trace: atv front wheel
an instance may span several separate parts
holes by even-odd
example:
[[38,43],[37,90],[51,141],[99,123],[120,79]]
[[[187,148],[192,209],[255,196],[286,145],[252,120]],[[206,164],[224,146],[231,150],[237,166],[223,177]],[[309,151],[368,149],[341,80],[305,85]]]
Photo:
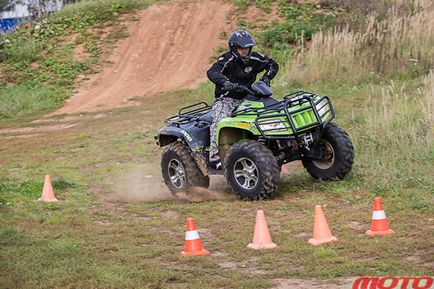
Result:
[[182,142],[178,141],[169,145],[164,151],[162,156],[161,165],[162,173],[164,181],[172,194],[176,196],[177,193],[182,191],[185,192],[196,186],[201,187],[208,188],[209,184],[209,177],[202,174],[195,161],[191,155],[187,147]]
[[259,142],[252,140],[242,140],[231,147],[228,152],[224,162],[224,174],[228,184],[239,198],[246,200],[257,200],[270,199],[277,188],[280,172],[276,159],[268,148]]
[[321,160],[302,160],[303,165],[312,177],[316,179],[327,180],[340,180],[344,178],[352,168],[354,156],[354,148],[351,139],[345,131],[334,123],[330,123],[325,129],[320,140],[313,145],[318,147],[324,152],[324,158]]

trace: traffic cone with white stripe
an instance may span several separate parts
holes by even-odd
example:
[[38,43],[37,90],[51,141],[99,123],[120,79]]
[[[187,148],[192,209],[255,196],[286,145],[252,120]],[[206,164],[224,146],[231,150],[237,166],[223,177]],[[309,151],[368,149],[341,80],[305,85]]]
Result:
[[195,224],[193,218],[187,218],[186,227],[185,243],[184,247],[184,251],[180,252],[182,256],[200,256],[209,255],[209,252],[203,248],[199,235],[198,231],[196,229]]
[[372,220],[371,229],[366,231],[366,234],[370,236],[383,235],[388,235],[396,233],[391,229],[390,230],[389,224],[387,220],[386,215],[383,209],[381,198],[382,197],[376,197],[374,200],[374,208],[372,216]]

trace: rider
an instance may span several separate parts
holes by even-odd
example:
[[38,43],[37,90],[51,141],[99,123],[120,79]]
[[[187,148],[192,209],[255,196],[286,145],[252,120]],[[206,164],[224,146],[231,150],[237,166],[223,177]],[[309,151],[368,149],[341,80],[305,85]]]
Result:
[[218,59],[207,72],[208,78],[216,85],[215,90],[215,94],[216,100],[212,107],[213,121],[210,128],[210,150],[209,159],[211,166],[217,169],[221,169],[221,165],[216,136],[216,128],[217,122],[226,117],[230,116],[232,112],[241,102],[244,97],[247,96],[247,92],[243,89],[243,86],[250,88],[255,81],[258,73],[265,71],[267,72],[259,79],[270,86],[270,82],[278,72],[278,64],[272,59],[256,52],[252,52],[252,49],[256,44],[250,33],[245,30],[240,29],[233,32],[229,38],[228,44],[229,50],[220,56]]

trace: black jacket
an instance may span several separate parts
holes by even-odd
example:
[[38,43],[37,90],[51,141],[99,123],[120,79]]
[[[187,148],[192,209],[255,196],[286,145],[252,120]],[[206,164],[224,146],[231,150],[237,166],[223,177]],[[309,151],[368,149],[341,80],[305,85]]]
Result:
[[235,83],[249,87],[255,82],[258,73],[265,71],[267,72],[262,76],[272,80],[278,71],[278,65],[274,60],[256,52],[252,52],[249,60],[246,65],[237,57],[236,57],[229,51],[220,56],[217,61],[212,66],[207,73],[208,78],[215,84],[216,84],[215,93],[216,98],[223,97],[229,97],[239,99],[241,99],[246,96],[246,93],[242,93],[231,91],[222,91],[223,83],[228,80]]

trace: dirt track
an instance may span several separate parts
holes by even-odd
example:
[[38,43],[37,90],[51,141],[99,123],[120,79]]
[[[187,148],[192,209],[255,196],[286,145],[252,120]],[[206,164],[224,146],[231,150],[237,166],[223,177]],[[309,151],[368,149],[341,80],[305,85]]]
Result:
[[182,3],[174,3],[167,5],[153,5],[139,14],[140,20],[129,25],[128,29],[130,36],[126,39],[120,41],[113,53],[107,60],[113,64],[105,67],[100,74],[91,76],[91,80],[79,87],[78,92],[69,99],[63,107],[52,114],[62,114],[101,110],[130,104],[129,99],[136,97],[149,96],[160,92],[193,87],[205,79],[210,59],[216,46],[220,43],[219,34],[228,22],[226,18],[233,6],[217,1],[190,1]]

